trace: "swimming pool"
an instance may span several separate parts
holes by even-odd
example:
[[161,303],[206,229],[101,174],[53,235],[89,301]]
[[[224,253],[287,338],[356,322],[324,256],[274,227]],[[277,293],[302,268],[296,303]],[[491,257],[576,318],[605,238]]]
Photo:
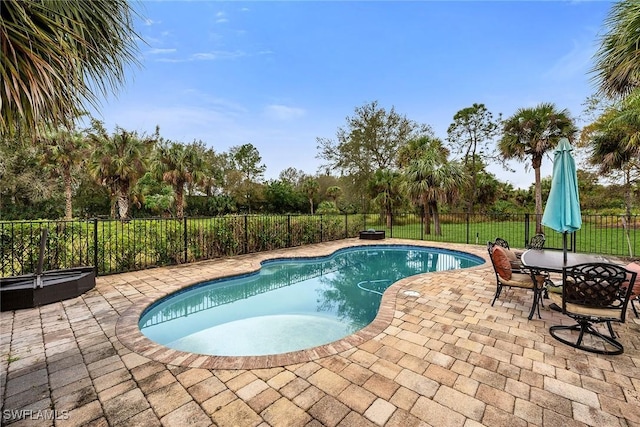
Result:
[[284,353],[313,347],[332,342],[358,331],[373,321],[377,314],[383,292],[393,283],[405,277],[421,273],[471,267],[485,262],[472,254],[435,248],[403,245],[372,245],[341,249],[326,257],[277,259],[263,262],[260,270],[256,273],[215,280],[199,284],[170,295],[149,306],[142,314],[138,323],[142,333],[154,342],[177,350],[208,355],[229,356],[253,356]]

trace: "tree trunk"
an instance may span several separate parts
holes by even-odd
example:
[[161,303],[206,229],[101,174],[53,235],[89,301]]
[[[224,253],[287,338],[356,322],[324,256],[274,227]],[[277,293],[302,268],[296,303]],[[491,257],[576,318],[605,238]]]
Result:
[[632,203],[633,203],[632,190],[631,175],[628,169],[624,171],[625,181],[625,207],[627,219],[627,223],[631,225]]
[[429,209],[431,210],[433,216],[435,233],[436,236],[440,236],[442,235],[438,209],[437,202],[433,201],[430,205]]
[[309,198],[310,208],[311,215],[315,214],[314,213],[314,207],[313,198]]
[[183,185],[179,185],[175,187],[176,199],[176,215],[178,218],[182,218],[184,214],[184,194]]
[[536,234],[542,234],[542,228],[541,221],[543,209],[542,205],[541,184],[541,174],[540,169],[542,160],[542,156],[535,156],[532,162],[532,165],[534,170],[535,178],[535,198]]
[[128,217],[128,199],[126,195],[122,194],[122,192],[118,190],[117,199],[117,204],[119,219],[122,220],[126,220]]
[[476,201],[477,197],[477,180],[475,152],[475,141],[474,146],[472,158],[471,174],[472,176],[472,187],[469,201],[468,202],[468,208],[467,212],[470,214],[474,214],[474,205]]
[[65,191],[65,220],[71,220],[73,216],[72,207],[72,183],[71,174],[69,170],[65,171],[63,176]]
[[431,234],[431,214],[429,205],[425,200],[423,203],[423,216],[424,228],[424,232],[427,236]]

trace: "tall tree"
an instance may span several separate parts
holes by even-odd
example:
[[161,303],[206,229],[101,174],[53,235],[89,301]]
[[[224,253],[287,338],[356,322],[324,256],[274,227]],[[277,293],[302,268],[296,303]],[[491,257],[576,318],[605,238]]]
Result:
[[[39,148],[23,141],[14,136],[10,144],[0,144],[0,209],[3,219],[7,219],[7,212],[10,204],[13,211],[24,211],[27,206],[51,197],[52,190],[55,186],[50,182],[49,177],[42,173],[42,169],[39,160]],[[30,218],[31,212],[24,212],[16,218]],[[8,201],[9,205],[5,205],[2,201]]]
[[157,178],[172,186],[175,194],[176,210],[176,216],[181,219],[184,215],[184,209],[186,204],[184,195],[187,185],[195,183],[203,183],[205,176],[204,172],[205,170],[201,148],[197,142],[187,145],[175,142],[167,141],[162,141],[156,149],[154,157],[152,169]]
[[346,126],[338,128],[336,136],[337,141],[325,138],[317,138],[319,152],[318,157],[327,161],[325,167],[329,169],[337,169],[341,174],[351,176],[362,193],[366,192],[367,184],[377,170],[388,169],[394,169],[396,164],[396,156],[398,149],[411,140],[421,136],[434,134],[429,126],[415,122],[396,112],[394,106],[388,111],[381,107],[375,101],[356,108],[354,116],[346,118]]
[[613,4],[605,22],[606,33],[602,36],[600,46],[595,56],[595,64],[592,70],[601,92],[610,97],[622,97],[627,95],[636,88],[640,86],[640,47],[638,35],[640,31],[640,3],[636,0],[622,0]]
[[70,126],[85,102],[98,108],[100,96],[117,90],[125,82],[125,68],[130,64],[136,64],[138,36],[133,29],[132,16],[136,13],[128,0],[66,1],[32,0],[2,0],[0,12],[0,136],[20,132],[35,135],[39,126],[46,123],[54,127],[61,125]]
[[134,131],[128,131],[118,126],[110,136],[100,121],[93,120],[89,138],[93,146],[93,151],[89,163],[89,171],[97,182],[108,188],[117,205],[119,219],[124,220],[129,218],[129,199],[131,191],[139,178],[143,176],[147,169],[147,162],[152,148],[158,139],[158,128],[153,136],[140,136]]
[[462,165],[457,162],[447,160],[448,152],[439,138],[424,138],[410,143],[412,156],[407,156],[408,160],[401,170],[404,177],[404,187],[408,195],[423,207],[425,234],[431,234],[431,217],[433,219],[436,236],[442,234],[439,215],[439,203],[451,202],[457,197],[461,189],[468,185],[468,178],[465,174]]
[[319,183],[314,177],[308,176],[303,179],[301,184],[301,188],[306,197],[309,202],[310,206],[310,212],[312,216],[314,213],[314,199],[317,195],[319,191]]
[[498,133],[500,117],[494,121],[492,113],[488,111],[485,105],[475,103],[470,107],[465,108],[454,114],[453,123],[447,128],[448,138],[452,152],[462,157],[462,161],[469,173],[471,178],[470,194],[467,198],[467,211],[473,214],[474,204],[478,202],[478,173],[480,172],[479,163],[483,166],[485,161],[496,158],[490,144]]
[[584,128],[581,134],[581,142],[589,144],[591,151],[589,162],[598,167],[598,172],[615,180],[621,177],[623,181],[623,186],[625,193],[625,203],[627,219],[630,220],[633,203],[633,186],[640,181],[640,89],[636,89],[624,100],[610,107],[605,111],[592,123]]
[[61,177],[63,181],[65,196],[65,219],[71,220],[73,216],[72,202],[73,190],[73,177],[74,173],[84,162],[88,153],[88,143],[86,137],[80,132],[64,128],[59,128],[46,131],[38,138],[43,152],[43,163],[46,169],[50,171],[52,175]]
[[296,186],[300,185],[303,180],[305,176],[304,171],[297,169],[293,167],[288,167],[280,172],[279,177],[279,181],[286,182],[295,187]]
[[577,129],[567,109],[559,110],[551,103],[542,103],[533,108],[520,108],[510,117],[503,122],[503,134],[498,144],[501,154],[507,159],[515,158],[521,160],[530,159],[535,176],[535,199],[536,233],[542,233],[541,217],[543,212],[540,168],[545,153],[555,148],[560,138],[565,137],[572,139]]
[[[238,146],[230,147],[229,158],[232,166],[239,176],[235,179],[237,186],[237,190],[240,192],[243,199],[242,204],[246,203],[250,214],[251,211],[252,199],[255,198],[259,185],[262,181],[266,166],[261,163],[262,159],[256,147],[249,143]],[[231,175],[234,175],[233,170]]]
[[290,182],[283,180],[276,180],[274,181],[270,181],[265,187],[264,195],[266,204],[269,212],[276,213],[281,213],[302,212],[306,205],[306,200],[302,193],[296,190]]

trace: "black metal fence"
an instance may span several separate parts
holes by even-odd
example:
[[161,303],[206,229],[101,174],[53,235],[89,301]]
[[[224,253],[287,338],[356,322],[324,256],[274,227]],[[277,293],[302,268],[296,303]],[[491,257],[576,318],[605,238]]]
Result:
[[[331,215],[241,215],[201,218],[168,219],[164,218],[137,219],[125,222],[101,219],[62,221],[22,221],[0,222],[0,277],[34,273],[39,260],[40,237],[43,229],[49,230],[44,255],[44,270],[51,270],[86,265],[94,265],[98,274],[109,274],[155,267],[291,247],[358,236],[359,231],[368,229],[385,230],[387,237],[483,245],[497,237],[506,238],[514,248],[524,248],[535,231],[535,216],[527,214],[473,215],[462,213],[441,214],[439,223],[425,222],[421,214],[401,213],[389,218],[375,214]],[[569,250],[580,252],[595,253],[633,258],[640,249],[638,230],[638,218],[609,215],[583,215],[583,227],[569,237]],[[551,230],[545,230],[547,248],[562,249],[562,235]]]

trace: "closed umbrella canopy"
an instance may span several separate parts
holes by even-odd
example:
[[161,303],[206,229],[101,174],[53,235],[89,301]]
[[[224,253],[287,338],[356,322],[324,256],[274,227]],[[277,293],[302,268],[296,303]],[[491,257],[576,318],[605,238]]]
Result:
[[564,245],[564,249],[566,253],[566,233],[572,233],[579,229],[582,223],[578,187],[577,175],[574,158],[571,153],[573,149],[567,138],[561,138],[554,152],[554,160],[552,180],[550,192],[541,222],[544,225],[554,230],[565,234]]

